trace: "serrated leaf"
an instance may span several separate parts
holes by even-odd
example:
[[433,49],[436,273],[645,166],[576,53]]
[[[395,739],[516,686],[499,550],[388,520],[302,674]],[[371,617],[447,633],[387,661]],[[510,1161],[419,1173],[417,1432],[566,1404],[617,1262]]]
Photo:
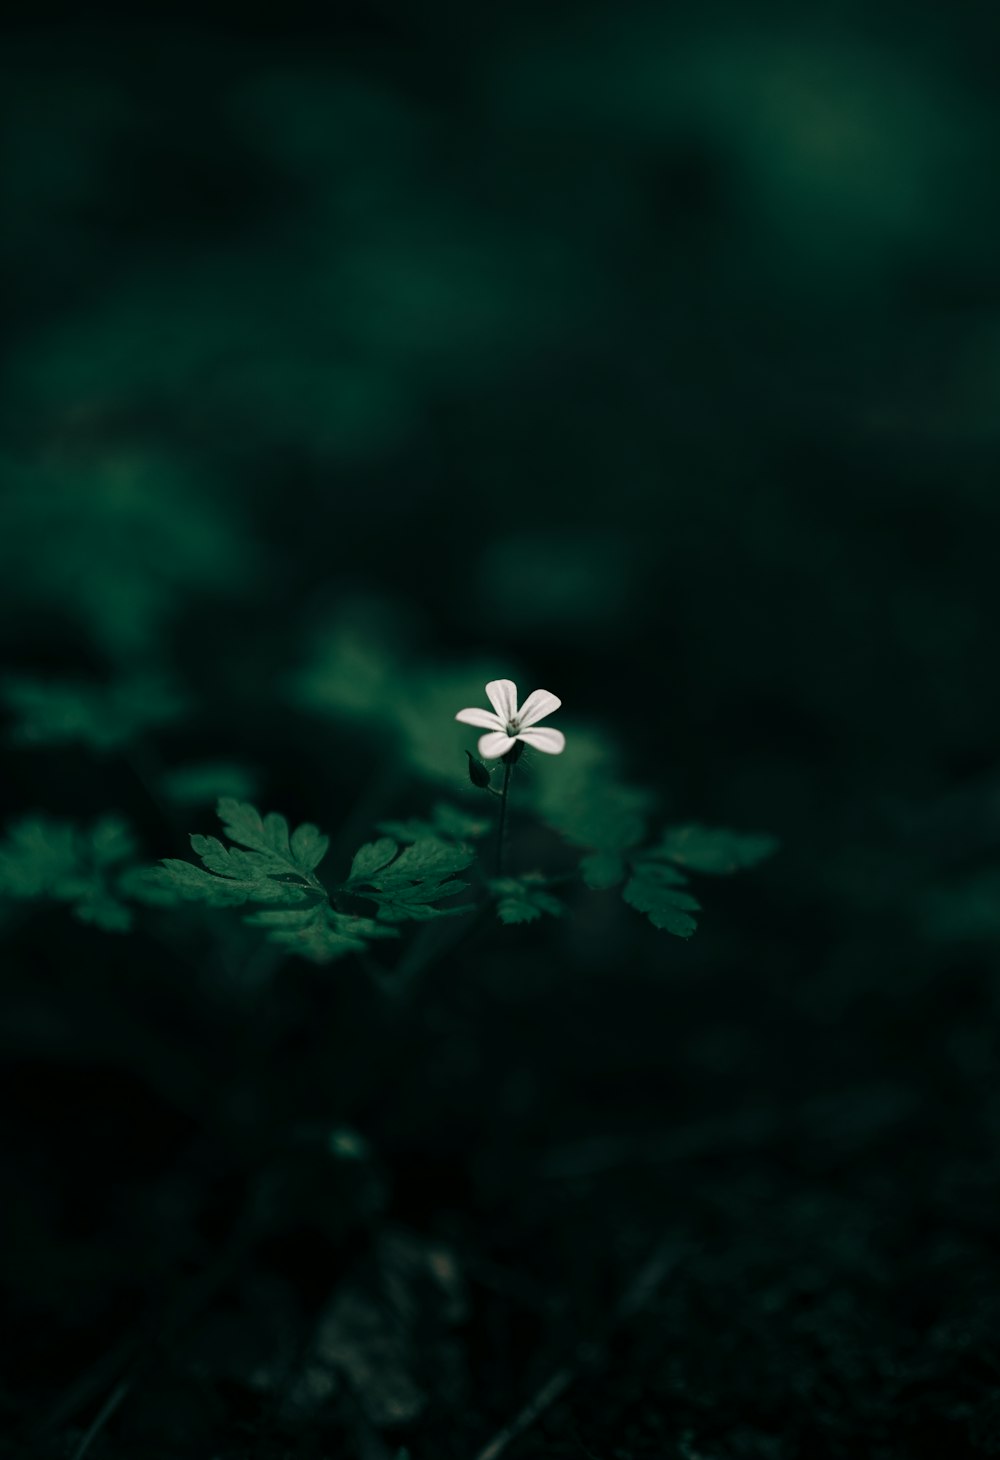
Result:
[[239,801],[230,797],[221,797],[217,805],[217,814],[230,840],[263,856],[268,856],[285,865],[286,870],[295,868],[290,847],[288,823],[284,816],[273,812],[263,817],[252,803]]
[[746,834],[724,829],[691,824],[667,829],[652,854],[666,858],[692,871],[714,875],[724,875],[755,866],[777,850],[777,839],[767,834]]
[[308,890],[301,885],[261,877],[257,875],[241,876],[235,872],[218,874],[179,859],[164,859],[160,868],[151,870],[149,887],[165,892],[172,892],[181,900],[203,902],[212,907],[233,907],[249,902],[262,901],[285,904],[300,903],[308,898]]
[[497,914],[500,921],[506,924],[518,924],[538,920],[544,913],[553,916],[561,916],[565,909],[562,902],[545,889],[545,879],[541,874],[531,873],[516,877],[492,879],[489,884],[490,890],[497,899]]
[[314,869],[327,850],[329,840],[310,823],[303,823],[290,837],[287,820],[277,812],[262,816],[252,804],[221,797],[216,810],[231,840],[241,845],[227,846],[216,837],[191,834],[191,846],[202,863],[201,868],[177,859],[165,859],[159,879],[152,885],[161,892],[173,890],[180,899],[203,901],[215,907],[235,906],[247,902],[286,904],[302,902],[315,892],[325,897],[325,890],[314,876]]
[[317,827],[311,823],[303,823],[295,829],[290,839],[290,847],[293,861],[305,871],[312,872],[321,863],[329,848],[329,838],[321,833]]
[[692,914],[700,910],[700,903],[688,892],[683,890],[684,879],[670,869],[639,863],[623,889],[622,898],[635,909],[646,914],[654,926],[683,938],[691,937],[698,924]]
[[398,852],[398,845],[391,837],[384,837],[376,841],[363,845],[354,856],[347,883],[357,883],[369,881],[372,875],[388,864]]
[[617,852],[598,852],[585,857],[580,861],[580,873],[586,885],[595,890],[605,890],[618,885],[624,880],[627,869],[624,859]]
[[465,868],[475,857],[471,850],[432,837],[417,839],[400,853],[397,843],[389,837],[361,848],[355,856],[347,886],[360,896],[378,904],[380,919],[388,921],[423,920],[451,914],[461,910],[438,908],[437,903],[461,893],[467,885],[462,881],[454,879],[453,874]]
[[[261,814],[252,804],[222,797],[217,809],[230,840],[240,844],[229,847],[216,837],[194,834],[190,840],[203,865],[167,858],[156,872],[138,885],[137,893],[146,901],[193,900],[215,907],[263,904],[243,920],[266,930],[268,939],[295,955],[323,964],[350,953],[363,951],[372,939],[398,936],[396,930],[372,919],[345,914],[333,908],[314,872],[328,849],[328,838],[311,823],[304,823],[290,833],[286,819],[278,813]],[[396,842],[387,839],[362,848],[355,860],[355,867],[376,872],[399,851]]]
[[373,879],[379,887],[395,886],[408,882],[426,882],[432,880],[440,880],[464,869],[474,860],[474,854],[471,850],[448,843],[436,838],[423,838],[413,843],[402,851],[399,857]]

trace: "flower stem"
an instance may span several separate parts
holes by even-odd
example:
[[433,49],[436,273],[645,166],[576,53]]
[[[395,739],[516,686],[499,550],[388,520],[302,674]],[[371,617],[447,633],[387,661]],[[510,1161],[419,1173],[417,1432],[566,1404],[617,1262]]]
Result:
[[499,816],[497,856],[497,876],[503,876],[504,847],[505,831],[509,786],[513,763],[505,758],[503,788],[501,794],[501,804]]

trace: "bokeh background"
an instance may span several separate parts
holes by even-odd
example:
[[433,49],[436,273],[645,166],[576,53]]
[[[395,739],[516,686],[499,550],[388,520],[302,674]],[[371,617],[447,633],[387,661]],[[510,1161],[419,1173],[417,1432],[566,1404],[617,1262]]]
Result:
[[[3,1277],[14,1341],[0,1389],[3,1441],[16,1456],[473,1458],[560,1365],[576,1378],[507,1454],[705,1460],[984,1455],[1000,1453],[998,988],[1000,785],[997,762],[1000,331],[997,26],[986,7],[911,4],[475,7],[430,1],[329,8],[321,21],[188,16],[26,19],[3,35],[2,271],[9,284],[0,393],[0,627],[6,719],[0,810],[89,821],[111,810],[129,819],[145,859],[184,854],[188,830],[211,830],[214,795],[232,790],[329,830],[342,859],[385,817],[470,795],[451,717],[489,676],[554,689],[569,743],[612,745],[621,775],[654,791],[662,816],[774,833],[783,850],[746,880],[704,888],[705,924],[689,944],[657,932],[609,894],[574,894],[572,917],[453,948],[411,979],[349,961],[324,970],[273,959],[241,924],[158,917],[125,936],[82,925],[61,907],[3,913]],[[659,1276],[633,1313],[620,1305],[651,1256]],[[560,855],[521,829],[524,856]]]

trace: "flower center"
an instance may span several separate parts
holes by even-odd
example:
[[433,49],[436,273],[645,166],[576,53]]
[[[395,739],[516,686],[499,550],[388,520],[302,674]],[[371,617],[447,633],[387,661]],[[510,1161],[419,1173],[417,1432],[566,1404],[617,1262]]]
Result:
[[508,721],[506,732],[508,736],[516,736],[519,731],[519,723],[517,719],[512,719]]

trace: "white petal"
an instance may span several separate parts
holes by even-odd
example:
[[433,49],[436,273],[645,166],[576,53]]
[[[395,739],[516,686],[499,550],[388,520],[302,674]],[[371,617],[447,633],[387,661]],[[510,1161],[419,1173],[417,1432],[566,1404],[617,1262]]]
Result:
[[517,689],[514,682],[507,680],[496,680],[488,683],[485,687],[485,692],[504,727],[515,718],[517,707]]
[[494,732],[480,737],[478,744],[479,755],[484,759],[497,759],[504,755],[515,743],[515,739],[501,732]]
[[560,699],[549,691],[542,689],[537,689],[530,694],[517,713],[518,724],[522,728],[530,727],[558,709],[562,703]]
[[546,727],[530,728],[520,731],[517,738],[536,749],[551,754],[557,754],[562,752],[565,746],[565,736],[558,730]]
[[460,722],[481,728],[496,729],[505,729],[506,722],[501,722],[499,716],[485,709],[473,708],[469,708],[459,711],[454,718]]

